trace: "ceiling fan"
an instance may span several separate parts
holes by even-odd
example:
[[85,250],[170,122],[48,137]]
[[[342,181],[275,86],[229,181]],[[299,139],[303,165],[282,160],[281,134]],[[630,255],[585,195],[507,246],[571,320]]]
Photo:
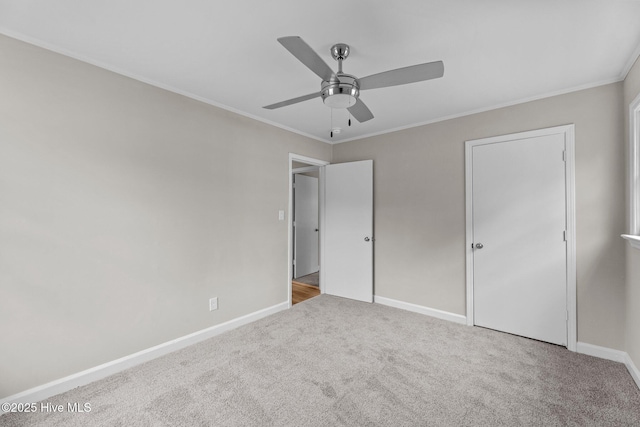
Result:
[[396,69],[359,78],[342,72],[342,63],[349,56],[350,50],[349,45],[342,43],[335,44],[331,49],[331,55],[338,63],[338,73],[334,72],[303,39],[297,36],[288,36],[277,39],[286,49],[312,71],[322,79],[320,91],[262,107],[266,109],[275,109],[320,97],[326,105],[332,108],[346,108],[360,122],[368,121],[374,117],[370,110],[359,97],[360,91],[406,84],[418,82],[442,77],[444,73],[444,65],[442,61],[430,62]]

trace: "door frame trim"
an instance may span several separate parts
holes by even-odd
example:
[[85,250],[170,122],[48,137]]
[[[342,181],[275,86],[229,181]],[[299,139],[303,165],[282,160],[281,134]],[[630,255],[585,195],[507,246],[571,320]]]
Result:
[[288,157],[288,205],[287,224],[288,228],[287,263],[287,285],[288,295],[287,297],[289,309],[292,305],[292,274],[293,270],[292,266],[293,254],[292,211],[293,213],[293,176],[294,172],[293,163],[295,161],[319,167],[319,179],[318,183],[319,203],[319,261],[320,265],[319,284],[320,292],[324,293],[323,279],[324,237],[324,166],[328,165],[330,162],[301,155],[289,152]]
[[574,124],[565,125],[467,141],[465,143],[465,175],[466,223],[466,313],[467,325],[474,326],[473,262],[474,253],[471,247],[473,240],[473,226],[472,222],[473,202],[472,192],[473,186],[473,179],[472,149],[476,146],[544,136],[560,134],[564,135],[566,156],[565,179],[567,242],[567,348],[571,351],[576,351],[577,343],[577,298],[576,265],[575,209],[575,128]]
[[[292,220],[295,224],[298,213],[297,211],[298,205],[298,198],[299,194],[297,190],[302,178],[307,178],[315,181],[315,196],[312,200],[317,205],[314,213],[316,225],[316,242],[317,256],[315,259],[313,269],[319,268],[319,263],[320,235],[319,231],[320,217],[320,208],[319,203],[320,197],[319,184],[320,180],[319,177],[311,177],[303,175],[306,172],[318,172],[319,176],[319,167],[315,166],[300,168],[294,169],[292,173],[293,187],[293,200],[291,213],[290,215]],[[298,259],[298,226],[297,224],[292,227],[292,257],[294,262],[292,264],[292,273],[291,277],[295,278],[301,276],[299,270]],[[307,246],[301,253],[303,256],[309,249]],[[304,172],[300,172],[300,169],[304,169]]]

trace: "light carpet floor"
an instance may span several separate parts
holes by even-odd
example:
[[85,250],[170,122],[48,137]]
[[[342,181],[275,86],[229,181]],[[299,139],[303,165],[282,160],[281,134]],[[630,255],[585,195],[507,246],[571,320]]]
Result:
[[322,295],[299,304],[290,309],[91,384],[48,399],[52,404],[91,403],[92,412],[81,414],[8,414],[0,417],[1,426],[206,426],[515,426],[552,425],[597,426],[640,425],[640,393],[624,365],[571,352],[561,347],[480,328],[464,326],[393,308]]

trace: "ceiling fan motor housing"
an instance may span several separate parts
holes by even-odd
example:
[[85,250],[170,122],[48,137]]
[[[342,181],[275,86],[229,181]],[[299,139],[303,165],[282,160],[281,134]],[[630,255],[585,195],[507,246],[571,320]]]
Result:
[[321,96],[325,105],[326,105],[332,108],[347,108],[354,105],[359,95],[359,83],[356,77],[354,76],[342,73],[338,73],[336,81],[323,81],[321,84]]

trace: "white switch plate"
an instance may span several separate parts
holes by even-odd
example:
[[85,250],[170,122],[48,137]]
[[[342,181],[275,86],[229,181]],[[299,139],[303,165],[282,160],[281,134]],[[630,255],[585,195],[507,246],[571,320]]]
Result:
[[218,298],[216,297],[212,298],[210,298],[209,303],[209,309],[210,311],[217,310],[218,308]]
[[278,213],[278,218],[281,222],[282,221],[285,219],[285,211],[283,210],[279,210]]

